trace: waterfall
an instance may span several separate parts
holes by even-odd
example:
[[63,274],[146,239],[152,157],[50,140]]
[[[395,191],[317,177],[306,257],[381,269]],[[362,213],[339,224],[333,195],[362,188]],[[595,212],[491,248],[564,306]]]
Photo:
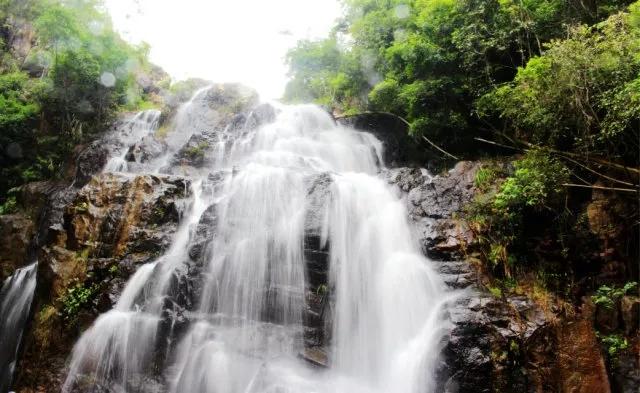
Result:
[[116,131],[117,147],[112,153],[105,166],[104,172],[125,172],[129,171],[129,166],[127,160],[127,156],[131,148],[134,148],[136,143],[140,142],[142,139],[151,134],[158,128],[161,112],[157,110],[147,110],[139,112],[130,118],[124,120]]
[[8,391],[11,385],[14,371],[16,366],[17,353],[19,349],[25,325],[28,319],[33,298],[36,282],[37,262],[16,270],[14,274],[5,280],[0,290],[0,392]]
[[[190,172],[190,193],[170,249],[154,262],[141,266],[130,279],[114,309],[100,316],[75,346],[63,391],[166,391],[170,392],[261,393],[361,392],[428,393],[433,390],[433,373],[441,339],[447,328],[444,316],[448,295],[442,282],[414,242],[403,201],[378,175],[383,166],[383,144],[372,135],[336,125],[332,118],[317,106],[277,106],[274,120],[261,125],[224,126],[208,132],[215,142],[209,147],[213,163],[202,171]],[[171,154],[204,124],[216,127],[200,99],[207,88],[196,93],[178,112],[168,139],[170,146],[160,166],[171,165]],[[327,331],[328,368],[316,367],[303,358],[309,321],[309,297],[322,294]],[[327,255],[327,281],[311,290],[308,252]],[[203,226],[212,231],[202,261],[194,261],[189,254]],[[158,173],[158,160],[139,172]]]

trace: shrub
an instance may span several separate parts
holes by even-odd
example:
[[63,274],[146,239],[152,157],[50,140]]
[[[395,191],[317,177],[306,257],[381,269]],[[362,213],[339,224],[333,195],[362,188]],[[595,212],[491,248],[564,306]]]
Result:
[[617,286],[610,287],[605,285],[601,286],[596,290],[596,294],[591,297],[595,305],[601,305],[606,308],[614,308],[618,300],[629,292],[637,288],[637,282],[628,282],[622,287],[615,287]]
[[514,163],[515,171],[513,175],[506,178],[501,184],[497,184],[502,174],[496,166],[486,165],[478,171],[475,182],[480,192],[475,201],[469,208],[469,219],[472,228],[476,233],[487,261],[495,268],[501,268],[507,278],[511,276],[511,268],[518,262],[519,256],[513,252],[522,240],[523,221],[527,215],[544,211],[557,212],[561,209],[561,201],[566,189],[561,185],[568,180],[569,173],[562,163],[543,150],[531,150]]
[[62,312],[64,319],[70,322],[74,322],[77,317],[78,312],[82,309],[86,307],[95,295],[98,289],[97,285],[93,285],[87,288],[83,283],[78,283],[74,286],[70,287],[60,300],[62,304]]

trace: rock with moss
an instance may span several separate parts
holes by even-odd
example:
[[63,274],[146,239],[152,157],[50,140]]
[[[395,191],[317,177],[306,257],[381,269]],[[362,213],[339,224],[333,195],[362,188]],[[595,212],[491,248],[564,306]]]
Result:
[[177,229],[180,214],[188,197],[189,182],[182,178],[171,176],[101,174],[92,178],[81,190],[62,189],[59,196],[51,201],[41,221],[45,224],[38,252],[39,266],[33,328],[25,337],[25,349],[18,379],[18,386],[33,387],[43,384],[57,384],[62,375],[64,362],[80,332],[88,327],[99,314],[112,308],[117,301],[128,277],[140,266],[153,260],[169,247],[172,235]]
[[34,221],[22,212],[15,212],[17,213],[6,215],[0,215],[0,237],[2,240],[0,243],[0,282],[2,282],[9,276],[19,268],[31,263],[29,259],[29,249],[36,230]]

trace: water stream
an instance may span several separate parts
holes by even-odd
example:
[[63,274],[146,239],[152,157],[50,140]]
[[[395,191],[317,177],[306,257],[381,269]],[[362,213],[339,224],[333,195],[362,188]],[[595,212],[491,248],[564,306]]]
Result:
[[[378,175],[382,166],[382,144],[374,136],[336,125],[329,115],[316,106],[278,106],[274,121],[255,127],[217,129],[210,153],[214,162],[203,171],[191,172],[189,197],[170,249],[154,262],[141,266],[129,281],[115,308],[100,317],[76,344],[63,391],[146,391],[236,393],[334,393],[372,392],[427,393],[433,390],[433,373],[441,339],[447,328],[443,318],[447,297],[443,282],[414,243],[403,202]],[[328,251],[328,282],[321,287],[327,298],[328,343],[328,368],[316,367],[300,357],[305,350],[305,313],[310,285],[305,263],[306,236],[315,232],[321,248]],[[202,90],[179,110],[170,144],[178,146],[201,127],[207,108],[199,102]],[[204,221],[214,230],[202,266],[197,265],[188,254]],[[136,172],[165,172],[177,148],[169,148],[164,156]],[[324,198],[311,195],[318,183],[324,186]],[[128,171],[126,165],[109,165],[106,170]],[[215,219],[202,221],[207,214]],[[140,128],[153,129],[152,123]]]
[[36,283],[37,262],[16,270],[14,274],[6,279],[0,289],[0,392],[8,391],[11,384],[16,365],[17,353],[20,346],[24,329],[28,319]]

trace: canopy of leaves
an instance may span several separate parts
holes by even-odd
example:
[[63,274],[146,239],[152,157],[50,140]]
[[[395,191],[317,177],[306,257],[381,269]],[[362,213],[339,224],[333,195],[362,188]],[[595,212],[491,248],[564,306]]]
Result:
[[479,101],[479,109],[482,115],[497,111],[515,137],[541,144],[548,144],[561,150],[575,150],[583,154],[607,155],[631,165],[637,164],[640,134],[640,55],[640,28],[634,21],[640,16],[637,5],[631,8],[631,13],[613,15],[603,22],[590,27],[582,25],[572,28],[568,39],[551,41],[543,55],[529,60],[526,66],[519,69],[514,81],[491,92]]
[[0,204],[5,199],[8,190],[25,182],[49,178],[60,175],[73,147],[105,129],[106,125],[121,108],[135,108],[143,99],[143,89],[137,82],[137,76],[148,71],[152,68],[147,59],[148,47],[144,45],[136,47],[125,42],[114,30],[101,2],[97,0],[34,0],[14,1],[0,0],[0,168]]
[[[628,5],[629,1],[610,0],[595,2],[555,0],[343,0],[346,12],[328,39],[313,42],[303,41],[288,56],[291,78],[285,98],[292,101],[312,100],[342,112],[369,110],[392,112],[407,119],[412,125],[412,132],[429,136],[444,146],[459,151],[468,148],[468,142],[486,122],[499,123],[493,116],[479,120],[475,112],[475,101],[516,76],[518,68],[545,51],[545,43],[565,36],[569,27],[585,23],[596,23]],[[611,105],[632,94],[629,86],[609,98]],[[612,119],[610,132],[615,132],[622,126]],[[622,114],[627,108],[620,104],[617,113]],[[576,55],[589,57],[588,51]]]

